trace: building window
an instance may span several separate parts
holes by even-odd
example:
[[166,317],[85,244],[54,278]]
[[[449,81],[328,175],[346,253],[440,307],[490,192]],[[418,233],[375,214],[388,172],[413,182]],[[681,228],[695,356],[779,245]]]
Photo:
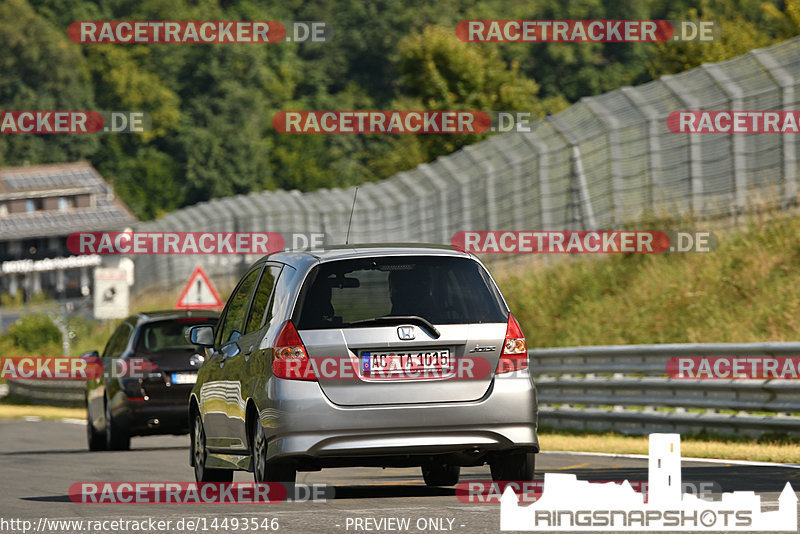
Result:
[[60,197],[58,201],[58,209],[62,212],[75,207],[75,197],[69,196],[71,197]]
[[4,203],[0,203],[0,217],[3,217],[8,215],[8,207],[7,203],[3,202]]
[[42,208],[42,199],[27,199],[26,202],[26,212],[31,212],[40,211]]

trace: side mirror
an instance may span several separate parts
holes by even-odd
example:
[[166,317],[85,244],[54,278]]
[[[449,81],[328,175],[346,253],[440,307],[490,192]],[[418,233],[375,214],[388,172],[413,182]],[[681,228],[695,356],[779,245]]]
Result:
[[189,328],[186,333],[186,339],[191,344],[206,347],[212,347],[214,344],[214,330],[212,326],[206,325],[197,325]]
[[80,358],[86,360],[90,360],[94,358],[100,358],[99,352],[96,350],[92,350],[94,351],[89,351],[84,353],[80,355]]
[[86,376],[90,379],[98,378],[104,373],[104,366],[99,354],[96,350],[85,352],[79,358],[85,362]]

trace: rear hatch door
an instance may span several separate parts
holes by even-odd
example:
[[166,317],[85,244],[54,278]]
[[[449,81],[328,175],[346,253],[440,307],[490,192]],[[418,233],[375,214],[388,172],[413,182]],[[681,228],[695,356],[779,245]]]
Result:
[[300,336],[316,369],[321,389],[333,403],[346,406],[459,402],[481,399],[489,389],[504,343],[508,313],[502,298],[483,267],[477,261],[465,256],[392,256],[366,259],[329,261],[320,264],[309,278],[301,296],[300,312],[296,319]]

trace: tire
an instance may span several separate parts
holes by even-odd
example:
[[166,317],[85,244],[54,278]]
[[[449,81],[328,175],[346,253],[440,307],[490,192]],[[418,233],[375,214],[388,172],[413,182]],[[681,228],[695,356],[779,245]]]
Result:
[[535,453],[514,452],[500,455],[490,462],[491,473],[493,481],[532,481],[534,478],[535,464]]
[[460,476],[460,466],[440,463],[433,463],[422,466],[422,472],[424,480],[427,486],[431,487],[446,486],[452,486],[457,484]]
[[110,410],[110,403],[108,399],[106,399],[105,406],[105,427],[106,449],[109,450],[130,450],[130,436],[125,429],[121,428],[119,424],[114,419]]
[[195,414],[191,436],[191,451],[193,455],[194,465],[194,470],[196,482],[232,482],[234,474],[233,470],[229,469],[215,469],[206,467],[206,459],[205,434],[201,418],[199,414]]
[[296,480],[296,471],[292,465],[274,462],[267,462],[267,447],[268,443],[266,435],[260,422],[256,420],[253,423],[255,427],[252,433],[254,437],[251,452],[253,464],[254,479],[256,483],[274,482],[278,482],[286,484],[295,484]]
[[87,430],[87,437],[88,447],[90,451],[97,451],[106,450],[106,437],[105,432],[98,432],[93,425],[93,419],[88,401],[86,405],[87,417],[87,422],[86,426]]

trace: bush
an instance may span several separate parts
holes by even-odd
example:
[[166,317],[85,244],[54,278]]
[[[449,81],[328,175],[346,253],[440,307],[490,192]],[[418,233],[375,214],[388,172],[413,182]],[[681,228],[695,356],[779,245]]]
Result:
[[15,295],[12,296],[10,293],[5,293],[0,296],[0,306],[9,308],[14,307],[19,307],[23,305],[23,295],[21,291],[17,291]]
[[36,351],[46,344],[61,344],[61,333],[58,328],[46,314],[32,314],[23,316],[12,324],[8,329],[7,335],[11,338],[15,346],[30,352]]

